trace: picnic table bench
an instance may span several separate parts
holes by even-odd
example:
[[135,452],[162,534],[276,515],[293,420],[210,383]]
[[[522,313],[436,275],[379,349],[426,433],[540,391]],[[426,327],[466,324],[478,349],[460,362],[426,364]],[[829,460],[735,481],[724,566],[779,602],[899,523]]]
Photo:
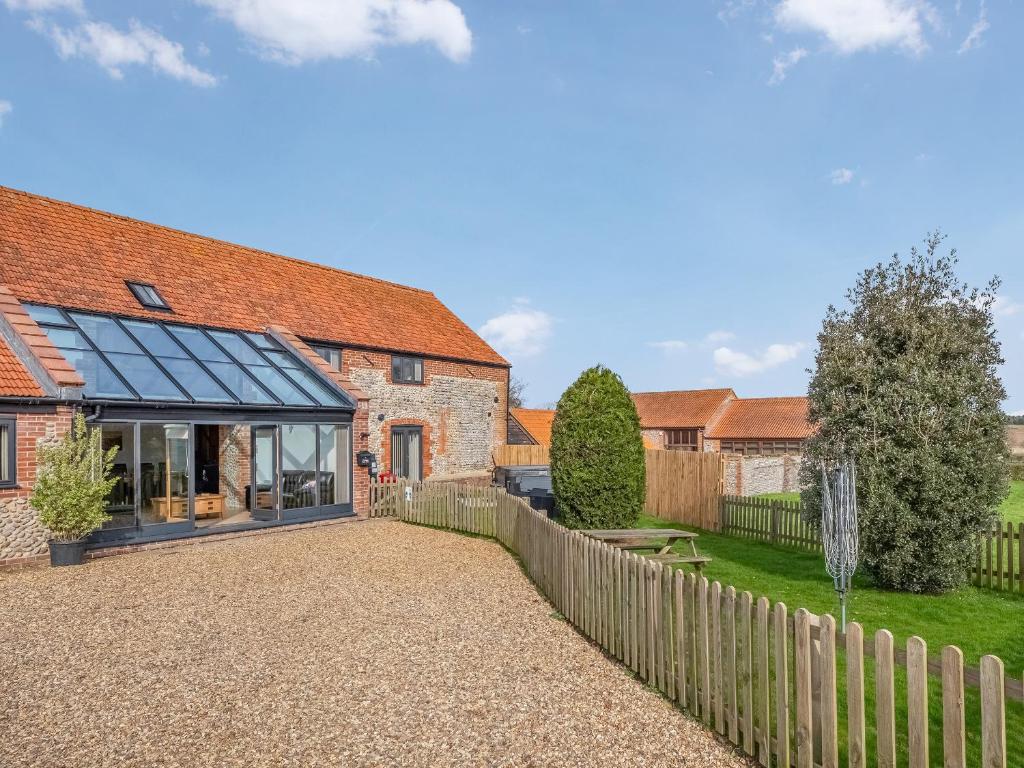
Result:
[[[620,549],[640,551],[651,550],[645,557],[666,564],[684,564],[693,565],[698,574],[705,564],[711,562],[711,558],[699,555],[696,546],[697,534],[676,529],[648,529],[611,529],[605,530],[595,529],[579,531],[584,535],[604,542]],[[688,541],[693,555],[680,555],[672,552],[672,548],[677,541]]]

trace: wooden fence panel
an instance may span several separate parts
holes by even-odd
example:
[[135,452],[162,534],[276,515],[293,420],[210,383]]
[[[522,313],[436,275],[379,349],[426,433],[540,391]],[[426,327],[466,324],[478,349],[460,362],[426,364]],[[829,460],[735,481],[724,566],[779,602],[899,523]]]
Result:
[[646,449],[646,475],[647,479],[646,506],[649,513],[663,519],[708,530],[717,530],[719,523],[719,503],[722,485],[722,459],[720,454],[708,452],[674,451],[654,449]]

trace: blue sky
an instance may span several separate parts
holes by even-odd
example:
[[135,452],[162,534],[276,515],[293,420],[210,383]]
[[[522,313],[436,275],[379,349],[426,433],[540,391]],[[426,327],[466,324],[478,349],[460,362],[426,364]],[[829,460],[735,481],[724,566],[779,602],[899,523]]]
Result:
[[920,242],[927,231],[940,226],[961,254],[962,276],[978,284],[998,273],[1004,281],[997,317],[1011,411],[1024,411],[1024,277],[1021,272],[1024,225],[1023,52],[1017,43],[1024,7],[1009,0],[930,2],[919,0],[524,1],[442,0],[170,0],[161,4],[70,0],[0,0],[0,183],[432,290],[511,359],[533,405],[554,401],[582,369],[599,361],[619,371],[633,390],[732,386],[742,395],[802,394],[824,308],[842,297],[860,269]]

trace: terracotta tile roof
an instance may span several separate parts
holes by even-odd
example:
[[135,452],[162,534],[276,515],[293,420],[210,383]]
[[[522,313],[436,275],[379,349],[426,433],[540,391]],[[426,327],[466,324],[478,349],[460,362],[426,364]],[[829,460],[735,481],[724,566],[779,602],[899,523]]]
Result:
[[808,402],[806,397],[739,398],[730,402],[721,414],[706,429],[705,436],[714,439],[805,439],[814,432],[807,420]]
[[45,393],[33,377],[4,340],[0,338],[0,397],[42,397]]
[[23,301],[168,320],[168,313],[143,309],[124,283],[128,280],[154,284],[175,312],[170,317],[183,322],[256,331],[274,323],[284,325],[303,338],[507,366],[507,362],[431,293],[305,261],[240,246],[6,188],[0,186],[0,281]]
[[659,392],[634,393],[633,398],[639,414],[642,428],[648,429],[663,428],[704,428],[723,404],[728,400],[736,397],[735,392],[729,388],[715,389]]
[[524,429],[539,445],[550,446],[552,425],[555,414],[555,410],[512,408],[511,413]]
[[18,334],[39,363],[56,385],[62,387],[80,387],[84,385],[84,380],[53,344],[46,334],[30,316],[8,287],[0,284],[0,312],[13,331]]

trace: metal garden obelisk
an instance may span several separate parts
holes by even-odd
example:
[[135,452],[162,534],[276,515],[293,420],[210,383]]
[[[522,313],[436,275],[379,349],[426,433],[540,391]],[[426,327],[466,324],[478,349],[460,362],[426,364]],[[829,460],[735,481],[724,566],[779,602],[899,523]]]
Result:
[[821,532],[827,571],[832,578],[840,599],[842,632],[846,631],[846,594],[852,587],[852,578],[858,562],[858,531],[855,463],[847,458],[830,469],[822,462],[822,525]]

